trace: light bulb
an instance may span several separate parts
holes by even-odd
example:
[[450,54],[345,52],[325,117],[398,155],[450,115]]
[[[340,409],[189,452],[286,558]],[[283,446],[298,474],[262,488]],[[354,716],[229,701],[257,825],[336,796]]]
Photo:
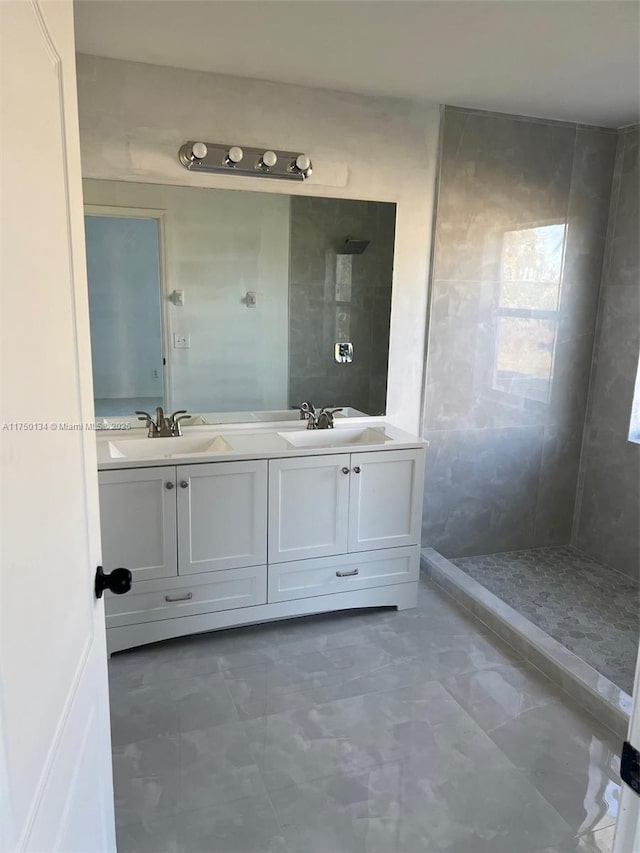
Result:
[[207,155],[208,149],[206,144],[201,142],[195,142],[192,147],[192,152],[193,158],[200,160],[204,159]]
[[241,147],[237,146],[231,146],[227,153],[227,161],[236,164],[242,161],[244,153]]
[[262,162],[266,167],[271,168],[275,166],[277,162],[277,156],[275,152],[271,150],[266,150],[262,156]]
[[305,154],[299,154],[295,161],[295,166],[298,171],[306,173],[311,167],[311,162],[309,157]]

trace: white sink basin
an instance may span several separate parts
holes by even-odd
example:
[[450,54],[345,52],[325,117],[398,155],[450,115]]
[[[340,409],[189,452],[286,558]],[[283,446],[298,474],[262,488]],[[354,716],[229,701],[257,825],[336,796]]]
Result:
[[111,458],[129,458],[133,459],[154,458],[166,458],[194,454],[229,452],[233,450],[230,444],[221,436],[196,437],[176,436],[177,437],[133,439],[116,442],[109,441],[109,451]]
[[383,432],[370,428],[338,428],[322,430],[296,430],[279,432],[279,435],[291,445],[298,448],[329,447],[339,447],[351,445],[377,445],[384,444],[391,440]]

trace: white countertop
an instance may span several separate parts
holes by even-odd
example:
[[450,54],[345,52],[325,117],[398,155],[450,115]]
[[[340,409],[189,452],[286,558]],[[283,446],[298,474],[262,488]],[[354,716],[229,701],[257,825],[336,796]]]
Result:
[[[338,453],[355,453],[425,447],[427,442],[389,424],[381,418],[341,418],[333,430],[306,431],[302,421],[286,421],[266,423],[258,427],[253,423],[190,426],[183,429],[183,436],[161,439],[147,437],[146,429],[101,430],[97,434],[98,470],[153,467],[169,465],[199,464],[208,462],[323,455]],[[321,442],[322,446],[314,446],[314,442]]]

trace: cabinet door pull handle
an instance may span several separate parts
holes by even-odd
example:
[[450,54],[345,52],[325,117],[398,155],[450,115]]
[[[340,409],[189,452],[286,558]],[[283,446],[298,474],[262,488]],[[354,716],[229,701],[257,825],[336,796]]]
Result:
[[190,600],[194,597],[192,592],[187,593],[182,595],[177,595],[173,596],[169,595],[165,595],[165,601],[170,603],[171,602]]
[[172,490],[174,487],[174,483],[170,481],[165,483],[165,488],[168,490]]
[[353,469],[353,471],[357,474],[359,474],[361,471],[361,467],[359,466],[355,466]]
[[184,480],[180,482],[180,484],[181,488],[185,489],[188,488],[189,484],[189,482]]
[[341,469],[343,474],[348,474],[350,470],[348,467],[344,467]]
[[346,571],[336,571],[336,577],[340,578],[356,576],[359,574],[359,568],[353,569],[355,570],[344,572]]

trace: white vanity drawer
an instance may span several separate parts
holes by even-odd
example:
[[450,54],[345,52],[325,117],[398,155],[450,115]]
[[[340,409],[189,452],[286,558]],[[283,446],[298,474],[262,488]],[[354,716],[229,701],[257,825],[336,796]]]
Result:
[[268,568],[268,599],[270,603],[380,586],[417,581],[419,573],[420,546],[409,546],[369,552],[272,564]]
[[106,624],[109,628],[238,608],[266,603],[267,581],[267,566],[254,566],[214,572],[191,577],[179,577],[171,579],[134,582],[131,592],[120,596],[107,593],[105,597]]

